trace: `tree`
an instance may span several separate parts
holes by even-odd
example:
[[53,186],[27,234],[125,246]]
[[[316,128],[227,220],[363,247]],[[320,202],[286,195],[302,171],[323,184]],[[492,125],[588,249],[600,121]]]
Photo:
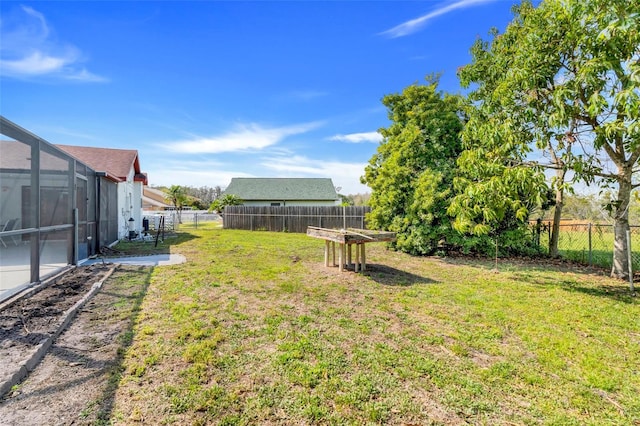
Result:
[[456,159],[461,150],[459,134],[463,125],[461,117],[461,97],[444,95],[437,90],[438,78],[428,77],[426,86],[415,84],[406,88],[399,94],[386,95],[381,102],[388,108],[388,116],[392,123],[389,127],[380,129],[383,139],[375,154],[370,160],[361,181],[372,189],[369,204],[372,210],[368,217],[370,226],[397,232],[396,248],[414,254],[431,254],[437,250],[439,242],[452,236],[451,220],[447,214],[447,209],[452,192],[451,188],[454,175]]
[[563,212],[563,217],[567,219],[576,220],[580,220],[586,222],[605,223],[609,223],[611,220],[607,212],[603,207],[608,201],[594,194],[582,195],[575,194],[566,196]]
[[[616,195],[610,206],[615,232],[612,276],[628,277],[626,232],[629,228],[628,209],[632,189],[638,186],[633,180],[640,154],[640,125],[638,118],[640,107],[640,3],[626,0],[547,0],[535,8],[527,1],[514,9],[515,17],[503,35],[494,31],[491,43],[479,40],[472,48],[473,62],[458,72],[464,86],[475,86],[469,97],[474,103],[463,137],[467,148],[459,165],[465,171],[482,170],[487,172],[467,181],[467,196],[458,201],[475,206],[483,203],[488,182],[493,180],[500,193],[512,198],[506,203],[523,217],[526,212],[526,200],[515,198],[513,188],[527,189],[524,194],[543,194],[546,189],[539,179],[542,168],[554,169],[556,176],[552,183],[556,193],[555,223],[559,224],[566,188],[575,180],[617,187]],[[475,221],[462,213],[460,220],[471,226]],[[513,178],[496,183],[501,173]],[[557,227],[553,237],[557,242]]]
[[337,195],[340,197],[341,201],[341,206],[352,206],[354,205],[353,201],[350,196],[338,193]]
[[356,193],[358,194],[350,194],[346,197],[349,199],[349,204],[355,206],[368,206],[371,194],[370,193],[366,193],[362,194],[360,193]]
[[222,195],[222,190],[220,186],[210,187],[206,186],[200,187],[189,187],[183,187],[187,195],[194,197],[200,200],[204,206],[208,206],[214,201]]
[[233,194],[226,194],[218,198],[212,202],[209,208],[209,211],[219,212],[223,212],[225,207],[231,205],[241,205],[245,202],[237,196]]
[[181,212],[183,207],[187,201],[187,196],[185,191],[183,187],[178,185],[172,185],[171,187],[165,190],[166,196],[167,201],[171,203],[176,209],[178,218],[178,223],[182,223],[181,218]]

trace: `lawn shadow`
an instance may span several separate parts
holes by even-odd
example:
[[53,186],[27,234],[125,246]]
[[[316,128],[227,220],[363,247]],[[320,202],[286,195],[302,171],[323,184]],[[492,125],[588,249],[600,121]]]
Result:
[[[621,280],[611,279],[609,283],[593,283],[593,285],[586,285],[574,279],[550,278],[546,278],[538,276],[533,277],[525,271],[521,272],[511,272],[517,280],[528,283],[542,286],[555,287],[567,292],[574,293],[581,293],[596,297],[604,297],[625,303],[630,304],[638,300],[631,293],[628,283]],[[581,275],[601,276],[605,275],[586,271],[576,270],[578,271],[569,271]],[[529,270],[549,271],[549,269],[538,268]],[[558,272],[568,272],[565,270],[557,269]]]
[[440,282],[428,277],[419,275],[392,267],[387,265],[377,264],[367,264],[365,274],[374,281],[381,284],[391,286],[401,286],[403,287],[422,284],[434,284]]
[[202,237],[186,231],[172,232],[166,232],[164,239],[160,238],[156,245],[155,234],[153,240],[144,241],[136,240],[129,241],[125,239],[120,241],[112,248],[103,248],[107,257],[130,256],[157,254],[170,254],[171,246],[175,246],[192,240],[202,238]]
[[598,297],[604,297],[628,304],[638,303],[640,300],[637,296],[639,291],[637,289],[634,296],[628,286],[613,286],[603,285],[595,287],[589,287],[572,284],[569,285],[562,285],[561,288],[566,291],[571,292],[577,292]]
[[[544,286],[553,286],[568,292],[578,292],[597,297],[604,297],[627,303],[633,303],[637,300],[631,293],[628,283],[622,280],[608,279],[608,270],[601,266],[595,265],[589,266],[574,260],[562,258],[554,259],[546,257],[538,258],[498,258],[498,271],[511,274],[518,281]],[[486,258],[459,258],[453,257],[442,260],[448,264],[453,265],[461,265],[488,270],[495,269],[495,260]],[[546,277],[532,274],[548,272],[569,273],[583,276],[587,279],[593,276],[594,285],[585,285],[574,279],[564,279],[559,275],[555,277]],[[640,286],[636,285],[636,295]],[[636,276],[636,281],[640,278]],[[609,282],[599,282],[604,280]]]
[[[512,272],[516,279],[520,281],[542,286],[555,287],[567,292],[574,293],[581,293],[596,297],[604,297],[628,304],[637,303],[639,299],[633,296],[631,292],[628,284],[621,280],[617,281],[611,278],[612,283],[595,283],[592,285],[585,285],[574,280],[560,279],[545,279],[541,277],[532,277],[525,272]],[[578,274],[593,275],[586,272],[577,272]],[[638,292],[636,289],[636,296]]]

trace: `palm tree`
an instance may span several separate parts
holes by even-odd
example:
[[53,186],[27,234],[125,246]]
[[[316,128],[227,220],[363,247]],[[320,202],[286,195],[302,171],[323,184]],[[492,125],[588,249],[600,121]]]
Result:
[[172,204],[175,208],[177,212],[178,219],[178,223],[182,224],[181,217],[181,212],[184,205],[187,200],[187,196],[186,192],[184,188],[178,185],[172,185],[170,188],[165,190],[166,196],[166,200]]

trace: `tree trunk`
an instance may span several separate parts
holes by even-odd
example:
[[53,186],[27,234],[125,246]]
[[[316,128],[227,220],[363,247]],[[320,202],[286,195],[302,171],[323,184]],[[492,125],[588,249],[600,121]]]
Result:
[[556,202],[554,212],[552,228],[551,237],[549,243],[549,255],[552,257],[558,257],[558,247],[560,227],[560,223],[562,215],[562,211],[564,202],[564,192],[562,188],[556,190]]
[[549,243],[549,256],[555,258],[559,256],[558,251],[558,247],[560,226],[562,206],[562,204],[556,204],[554,212],[551,234],[551,237]]
[[614,235],[613,262],[611,276],[616,278],[629,279],[629,269],[627,243],[627,232],[629,229],[628,212],[632,187],[631,178],[631,170],[627,172],[623,170],[622,177],[619,181],[618,195],[613,216],[614,220]]
[[[553,163],[556,167],[555,198],[555,205],[552,230],[549,242],[549,255],[554,258],[558,256],[558,247],[560,227],[560,223],[562,215],[562,211],[564,202],[564,188],[566,173],[565,165],[561,158],[558,157],[550,141],[549,140],[547,149],[551,156]],[[571,141],[569,141],[567,145],[567,153],[571,152]]]

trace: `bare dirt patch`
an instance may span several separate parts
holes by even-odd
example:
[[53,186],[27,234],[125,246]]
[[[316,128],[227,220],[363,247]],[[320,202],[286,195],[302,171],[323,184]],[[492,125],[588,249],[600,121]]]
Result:
[[[147,285],[151,268],[131,266],[119,266],[111,277],[105,281],[101,289],[79,312],[69,327],[56,339],[44,358],[23,382],[13,388],[0,402],[0,425],[68,424],[95,424],[108,418],[111,410],[111,397],[116,384],[123,352],[130,339],[131,324]],[[35,294],[13,304],[0,312],[0,371],[7,371],[17,362],[33,353],[33,347],[56,330],[65,312],[90,291],[93,284],[100,280],[109,268],[102,264],[88,267],[80,267],[66,274],[55,283]]]
[[86,268],[77,268],[67,272],[36,293],[10,304],[0,311],[0,373],[0,378],[13,372],[15,366],[28,359],[38,345],[56,332],[64,319],[64,314],[80,300],[84,295],[88,293],[94,283],[100,280],[108,271],[108,267],[100,265]]

